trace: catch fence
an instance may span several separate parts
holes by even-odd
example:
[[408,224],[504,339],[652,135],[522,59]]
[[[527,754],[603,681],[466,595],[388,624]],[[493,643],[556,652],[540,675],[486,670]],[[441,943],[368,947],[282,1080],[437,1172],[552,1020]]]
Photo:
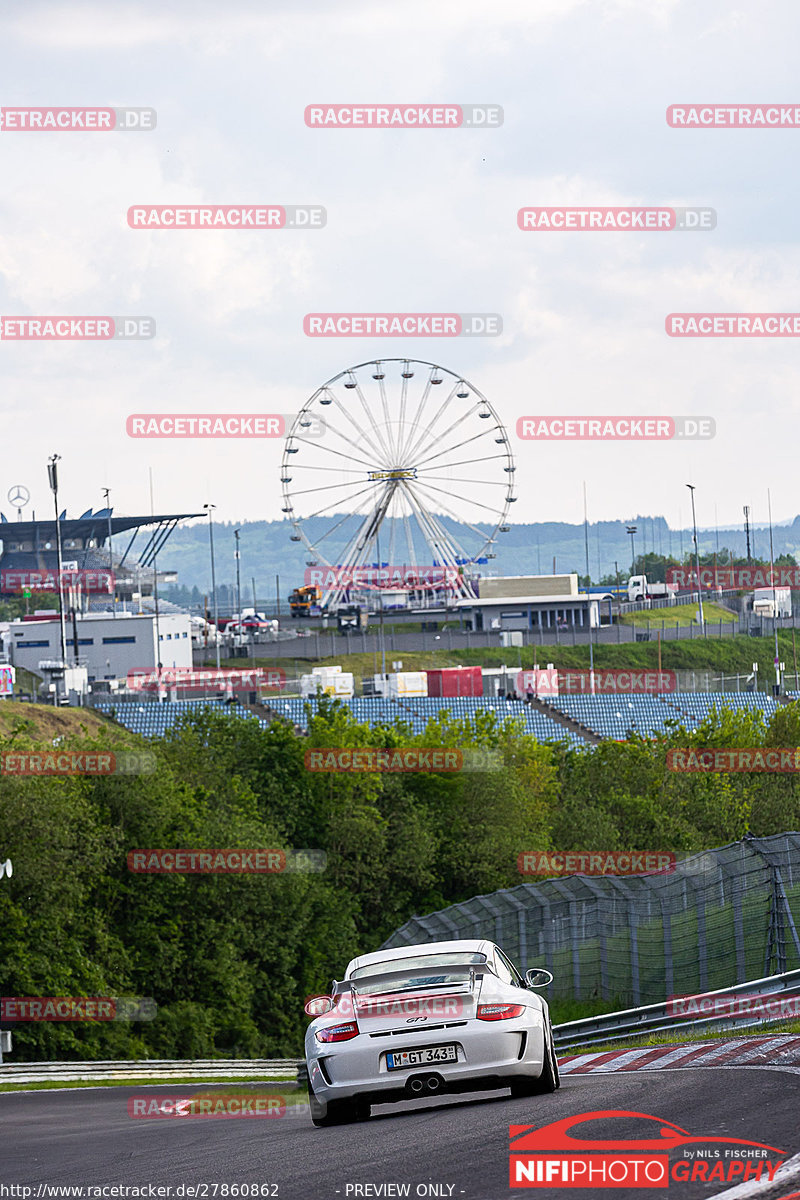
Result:
[[383,948],[453,939],[485,938],[500,945],[522,968],[545,967],[554,974],[551,997],[610,1001],[633,1006],[659,1002],[668,997],[725,988],[752,979],[800,968],[800,834],[793,832],[760,839],[747,836],[744,840],[680,859],[672,873],[631,876],[573,876],[530,883],[484,895],[408,921],[385,942]]

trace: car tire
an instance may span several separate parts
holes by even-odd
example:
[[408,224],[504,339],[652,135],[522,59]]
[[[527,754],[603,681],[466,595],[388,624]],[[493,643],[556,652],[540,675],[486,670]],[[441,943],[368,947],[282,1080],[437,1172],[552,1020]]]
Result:
[[549,1024],[545,1038],[545,1051],[543,1067],[541,1073],[538,1077],[524,1076],[511,1080],[511,1093],[513,1098],[521,1098],[552,1093],[560,1087],[560,1077],[554,1047],[552,1028]]
[[510,1083],[511,1094],[512,1098],[517,1099],[529,1097],[538,1094],[537,1087],[539,1080],[529,1076],[523,1076],[512,1079]]
[[309,1086],[309,1100],[312,1122],[315,1126],[320,1128],[350,1124],[359,1121],[368,1120],[371,1114],[371,1106],[366,1102],[358,1098],[346,1099],[322,1103]]
[[561,1085],[559,1066],[556,1052],[554,1035],[552,1025],[548,1016],[549,1047],[552,1070],[555,1081],[555,1090],[559,1089]]

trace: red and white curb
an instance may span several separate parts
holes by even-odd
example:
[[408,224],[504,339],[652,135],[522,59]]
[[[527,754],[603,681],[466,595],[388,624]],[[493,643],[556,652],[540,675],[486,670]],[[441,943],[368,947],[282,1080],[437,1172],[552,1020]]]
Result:
[[[777,1200],[800,1200],[800,1192],[794,1191],[788,1193],[783,1189],[795,1186],[800,1180],[800,1155],[796,1155],[785,1161],[775,1174],[773,1180],[749,1181],[715,1194],[712,1200],[755,1200],[760,1196],[765,1196],[765,1200],[769,1200],[765,1193]],[[776,1188],[780,1191],[780,1196],[776,1195]]]
[[562,1075],[575,1075],[703,1066],[760,1066],[767,1065],[800,1066],[800,1037],[793,1035],[718,1039],[709,1042],[589,1053],[558,1055],[559,1069]]

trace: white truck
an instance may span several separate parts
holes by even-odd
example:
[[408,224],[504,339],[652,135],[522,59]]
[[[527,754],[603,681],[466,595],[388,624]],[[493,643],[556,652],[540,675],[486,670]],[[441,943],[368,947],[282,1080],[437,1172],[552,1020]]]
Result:
[[198,615],[191,615],[190,618],[192,647],[197,649],[212,645],[221,644],[223,639],[222,634],[213,623]]
[[791,588],[786,587],[763,587],[754,589],[752,608],[753,615],[767,618],[790,617],[792,613]]
[[655,582],[648,582],[646,575],[637,575],[629,578],[627,585],[628,597],[629,602],[635,602],[654,599],[663,600],[670,600],[675,598],[677,591],[677,585]]

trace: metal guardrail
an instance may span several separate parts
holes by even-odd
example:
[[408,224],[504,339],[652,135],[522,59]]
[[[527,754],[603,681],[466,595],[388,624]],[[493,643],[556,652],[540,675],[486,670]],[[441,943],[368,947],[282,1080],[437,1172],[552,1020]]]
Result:
[[[199,1082],[237,1078],[252,1079],[261,1075],[303,1083],[307,1080],[304,1059],[213,1060],[165,1060],[23,1063],[0,1065],[0,1083],[104,1081],[149,1078],[184,1080],[193,1077]],[[732,1018],[717,1014],[682,1020],[669,1017],[666,1002],[605,1014],[553,1026],[556,1049],[563,1050],[626,1040],[639,1035],[690,1030],[742,1029],[786,1019],[785,1016]],[[721,997],[766,997],[797,998],[800,1008],[800,969],[713,991],[693,994],[693,999],[711,1001]]]
[[85,1062],[71,1061],[49,1062],[22,1062],[0,1066],[0,1083],[104,1081],[149,1078],[158,1078],[163,1080],[197,1078],[200,1082],[234,1078],[252,1079],[259,1076],[267,1076],[271,1079],[295,1080],[301,1060],[293,1059],[268,1060],[215,1059],[211,1060],[130,1060]]
[[[626,1040],[638,1035],[668,1032],[675,1033],[688,1029],[693,1031],[749,1028],[788,1018],[780,1015],[768,1018],[726,1017],[718,1012],[712,1015],[682,1020],[668,1015],[668,1001],[660,1003],[596,1016],[554,1026],[555,1045],[559,1049]],[[722,997],[767,997],[798,998],[800,1007],[800,969],[780,975],[775,975],[709,992],[691,994],[697,999],[712,1000]]]

